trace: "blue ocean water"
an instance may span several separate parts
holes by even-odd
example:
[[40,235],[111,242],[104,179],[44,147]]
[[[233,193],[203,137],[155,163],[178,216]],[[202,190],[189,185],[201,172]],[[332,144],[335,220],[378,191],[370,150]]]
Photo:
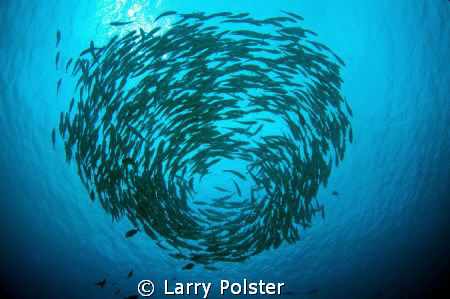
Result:
[[[335,0],[265,1],[128,1],[70,1],[2,0],[0,4],[0,70],[0,150],[0,207],[2,292],[18,298],[119,298],[137,293],[137,283],[143,279],[150,279],[157,285],[153,297],[164,298],[164,280],[169,280],[172,287],[175,282],[212,282],[209,298],[220,298],[220,279],[241,283],[245,280],[285,283],[284,291],[294,292],[286,298],[429,298],[437,295],[449,272],[450,232],[450,104],[450,3],[446,1],[339,1]],[[142,234],[126,240],[123,235],[132,225],[126,220],[114,223],[97,202],[92,203],[78,177],[74,163],[67,167],[61,142],[53,152],[50,136],[51,129],[58,126],[59,112],[67,108],[72,92],[62,84],[60,94],[56,96],[56,83],[61,75],[55,68],[55,35],[58,28],[62,34],[60,47],[62,64],[89,45],[91,39],[101,44],[123,29],[110,27],[108,22],[135,17],[140,27],[150,26],[151,18],[169,10],[184,12],[249,12],[256,18],[278,16],[280,9],[294,12],[304,17],[303,26],[317,33],[321,42],[333,49],[346,63],[342,73],[344,81],[342,91],[353,110],[352,126],[355,137],[353,144],[348,144],[344,161],[332,172],[327,189],[320,189],[318,197],[326,206],[326,217],[314,219],[313,227],[303,232],[301,241],[292,246],[284,244],[276,250],[269,250],[241,264],[228,264],[219,272],[209,272],[200,267],[187,271],[180,270],[184,263],[173,259]],[[107,278],[107,285],[102,290],[93,284]],[[124,278],[131,269],[135,272],[131,279]],[[114,296],[115,288],[120,288],[120,295]],[[330,195],[336,189],[338,197]]]

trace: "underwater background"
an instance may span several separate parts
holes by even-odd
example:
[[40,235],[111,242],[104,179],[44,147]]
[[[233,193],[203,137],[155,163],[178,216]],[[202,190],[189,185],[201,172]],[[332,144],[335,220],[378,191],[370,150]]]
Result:
[[[157,288],[152,297],[164,298],[164,280],[168,280],[172,290],[174,282],[212,282],[208,298],[235,297],[229,292],[220,296],[220,279],[243,284],[243,280],[285,283],[285,298],[431,298],[450,294],[445,288],[449,272],[450,229],[450,1],[339,1],[335,0],[245,1],[70,1],[0,0],[0,129],[0,149],[1,293],[13,298],[120,298],[137,293],[137,284],[144,279],[152,280]],[[282,9],[303,16],[302,26],[316,32],[320,41],[329,47],[345,61],[341,76],[344,81],[342,91],[353,111],[352,125],[354,136],[353,144],[348,144],[344,160],[332,170],[327,188],[320,188],[317,198],[325,205],[326,217],[314,217],[312,228],[301,232],[301,241],[291,246],[285,243],[276,250],[271,249],[242,263],[221,264],[221,271],[208,271],[201,267],[186,271],[180,270],[186,263],[172,258],[143,233],[129,239],[123,236],[132,226],[127,219],[114,223],[97,201],[93,203],[78,176],[74,163],[67,165],[61,139],[56,139],[56,151],[52,149],[51,130],[58,125],[60,111],[67,108],[73,90],[64,88],[64,78],[59,92],[56,96],[56,83],[61,76],[55,69],[55,32],[61,30],[61,59],[63,63],[89,46],[91,39],[100,45],[125,28],[109,26],[111,21],[134,19],[137,27],[148,28],[152,17],[170,9],[185,13],[203,11],[209,13],[228,11],[235,13],[248,12],[255,18],[279,16]],[[93,284],[105,278],[108,282],[103,289]],[[134,273],[131,278],[125,278],[131,269]]]

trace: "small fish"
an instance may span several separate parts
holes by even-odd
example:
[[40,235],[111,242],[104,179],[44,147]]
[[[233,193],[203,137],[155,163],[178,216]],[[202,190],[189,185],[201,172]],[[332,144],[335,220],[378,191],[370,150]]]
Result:
[[129,296],[123,298],[125,299],[136,299],[140,296],[136,295],[131,295]]
[[133,273],[133,270],[132,270],[128,273],[127,278],[128,278],[132,277]]
[[73,97],[70,103],[69,112],[70,113],[73,108],[74,104],[74,99]]
[[141,28],[139,28],[142,40],[143,39],[145,39],[145,31]]
[[115,22],[110,22],[109,25],[116,26],[121,26],[129,24],[135,22],[133,21],[123,22],[117,21]]
[[141,230],[138,229],[132,229],[128,231],[127,231],[125,235],[126,238],[129,238],[133,236]]
[[216,186],[214,188],[219,191],[224,192],[230,192],[230,191],[220,187]]
[[181,269],[183,270],[190,270],[194,268],[195,264],[191,263],[188,264]]
[[59,30],[57,30],[56,37],[57,42],[56,40],[56,46],[54,47],[58,47],[61,37],[61,34]]
[[205,266],[205,269],[212,271],[218,271],[221,270],[217,268],[212,266]]
[[114,292],[115,295],[118,295],[120,293],[120,289],[116,289]]
[[175,11],[168,11],[166,12],[161,14],[153,21],[155,22],[159,19],[163,17],[175,14],[177,14],[177,12]]
[[66,74],[68,70],[68,69],[70,66],[73,60],[74,59],[70,58],[66,65]]
[[232,179],[232,183],[233,182],[236,189],[237,193],[239,196],[240,198],[242,195],[242,194],[238,184]]
[[334,192],[333,190],[332,195],[336,196],[339,196],[339,192],[335,191]]
[[95,195],[93,190],[91,190],[90,195],[90,199],[93,201],[95,201]]
[[104,280],[95,283],[95,285],[100,286],[98,287],[103,288],[104,287],[106,283],[106,279],[102,279]]
[[55,129],[53,127],[52,132],[52,139],[53,149],[55,150],[56,133]]
[[58,51],[56,55],[55,61],[56,69],[58,69],[58,64],[60,56],[60,52]]
[[57,83],[57,95],[59,91],[59,89],[60,87],[62,82],[62,78],[60,78]]
[[233,174],[239,177],[240,179],[245,180],[246,180],[246,177],[240,173],[236,171],[232,170],[223,170],[223,172],[228,172]]

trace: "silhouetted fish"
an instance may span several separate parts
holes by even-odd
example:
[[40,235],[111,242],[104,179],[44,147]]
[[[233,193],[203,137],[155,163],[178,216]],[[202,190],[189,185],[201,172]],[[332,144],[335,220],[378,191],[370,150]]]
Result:
[[58,70],[58,64],[60,56],[60,52],[57,52],[55,59],[56,70],[57,68]]
[[155,22],[159,19],[166,16],[172,15],[178,13],[175,11],[169,11],[165,12],[159,15],[154,21]]
[[100,286],[98,287],[103,288],[104,287],[106,283],[106,279],[103,280],[95,283],[95,285]]
[[60,86],[61,86],[62,78],[60,78],[57,83],[57,94],[58,94]]
[[127,231],[125,235],[126,238],[129,238],[135,235],[135,234],[139,232],[139,229],[132,229],[128,231]]
[[133,273],[133,270],[132,270],[128,273],[127,278],[128,278],[132,277]]
[[95,201],[95,194],[93,190],[91,190],[90,195],[90,199],[93,201]]
[[129,296],[123,298],[125,299],[136,299],[140,296],[136,295],[131,295]]
[[116,296],[117,295],[120,293],[120,289],[116,289],[114,292]]
[[56,46],[54,47],[58,47],[61,37],[61,34],[59,30],[57,30],[56,37],[57,42],[56,40]]
[[181,269],[183,270],[189,270],[194,268],[195,264],[191,263],[188,264]]
[[135,22],[133,21],[124,22],[116,21],[118,22],[113,22],[109,23],[110,25],[115,26],[121,26],[129,24]]
[[53,149],[55,150],[56,133],[55,129],[53,127],[52,132],[52,139]]
[[334,192],[333,190],[332,195],[336,196],[339,196],[339,192],[335,191]]

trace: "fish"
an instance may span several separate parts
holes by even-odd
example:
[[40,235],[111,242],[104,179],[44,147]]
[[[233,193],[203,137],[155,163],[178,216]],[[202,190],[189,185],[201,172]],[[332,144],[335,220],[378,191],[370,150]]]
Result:
[[114,294],[117,295],[120,293],[120,289],[115,289]]
[[233,174],[239,177],[240,179],[245,180],[246,180],[246,177],[240,173],[236,171],[232,170],[223,170],[223,172],[228,172]]
[[90,197],[91,201],[95,201],[95,194],[93,190],[91,190],[90,195]]
[[56,133],[56,132],[54,128],[52,130],[52,135],[51,133],[52,140],[53,150],[55,150]]
[[215,186],[214,188],[219,191],[224,192],[230,192],[230,191],[221,187]]
[[56,44],[55,48],[58,47],[59,44],[61,39],[61,34],[60,30],[57,30],[56,37]]
[[133,273],[133,270],[132,270],[128,273],[127,278],[128,278],[132,277]]
[[74,100],[75,100],[73,97],[70,103],[69,110],[69,114],[72,110],[74,105]]
[[59,89],[60,87],[62,82],[62,78],[60,78],[57,83],[57,95],[59,91]]
[[339,192],[335,191],[334,192],[333,190],[332,195],[336,196],[339,196]]
[[98,287],[103,288],[104,287],[106,283],[106,279],[102,279],[104,280],[95,283],[95,285],[100,286]]
[[195,264],[191,263],[190,263],[186,265],[181,269],[184,270],[190,270],[194,268]]
[[122,26],[133,23],[135,21],[128,21],[124,22],[120,21],[113,21],[115,22],[110,22],[109,25],[114,26]]
[[300,16],[294,13],[281,10],[281,12],[289,15],[301,21],[305,20]]
[[132,229],[128,231],[127,231],[125,235],[126,238],[128,238],[132,237],[140,231],[139,229]]
[[175,11],[169,11],[165,12],[159,15],[154,21],[155,22],[159,19],[163,17],[164,17],[168,16],[173,15],[178,13]]
[[55,60],[56,69],[58,69],[58,64],[60,56],[60,52],[58,51],[56,55]]
[[139,295],[131,295],[129,296],[123,298],[125,299],[135,299],[139,298]]
[[232,183],[233,182],[236,189],[236,191],[239,197],[243,196],[242,195],[239,185],[232,179]]

